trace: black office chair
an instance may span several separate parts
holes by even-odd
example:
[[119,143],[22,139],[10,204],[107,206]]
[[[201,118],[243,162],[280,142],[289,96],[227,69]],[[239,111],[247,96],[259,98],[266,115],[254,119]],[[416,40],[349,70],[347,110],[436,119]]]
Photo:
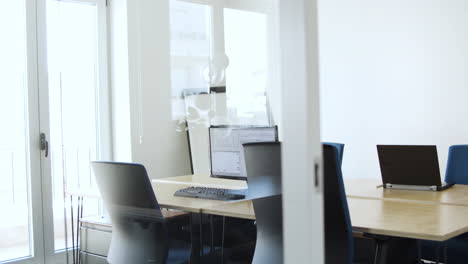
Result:
[[181,254],[169,254],[169,241],[167,223],[160,209],[144,166],[139,164],[110,162],[91,162],[99,190],[102,198],[112,220],[112,238],[107,260],[110,264],[147,263],[182,263],[188,261],[189,249],[179,252]]
[[322,142],[322,144],[330,145],[336,147],[337,151],[338,151],[338,155],[340,159],[339,160],[339,164],[342,165],[345,144],[341,143],[329,142]]
[[265,142],[263,143],[252,143],[244,144],[244,149],[245,163],[248,180],[248,197],[253,198],[253,204],[256,217],[257,229],[257,239],[255,251],[252,263],[257,264],[270,263],[268,264],[283,263],[283,241],[282,218],[281,172],[281,146],[279,142]]
[[325,247],[325,262],[328,264],[349,264],[353,263],[353,256],[354,246],[351,221],[345,192],[344,187],[341,169],[341,159],[339,155],[337,147],[333,145],[324,143],[323,148],[324,174],[324,199]]

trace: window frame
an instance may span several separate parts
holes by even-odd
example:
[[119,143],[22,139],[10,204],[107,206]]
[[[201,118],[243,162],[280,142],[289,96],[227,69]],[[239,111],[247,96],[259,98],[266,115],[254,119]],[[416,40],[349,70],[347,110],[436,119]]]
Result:
[[[266,106],[267,116],[270,125],[281,125],[281,120],[280,115],[282,107],[280,101],[281,97],[280,90],[280,85],[281,81],[280,74],[281,69],[278,65],[279,59],[276,50],[280,51],[278,30],[279,28],[279,13],[276,7],[278,1],[264,0],[176,0],[182,2],[204,5],[211,7],[212,26],[211,31],[211,46],[210,51],[212,56],[220,53],[225,54],[224,10],[225,8],[264,14],[267,16],[267,27],[270,45],[267,52],[268,66],[267,70],[268,72],[267,85],[265,90],[267,102]],[[226,88],[226,78],[223,81],[214,85],[214,87],[221,86]],[[276,108],[272,109],[272,103]],[[282,134],[280,130],[280,135]]]

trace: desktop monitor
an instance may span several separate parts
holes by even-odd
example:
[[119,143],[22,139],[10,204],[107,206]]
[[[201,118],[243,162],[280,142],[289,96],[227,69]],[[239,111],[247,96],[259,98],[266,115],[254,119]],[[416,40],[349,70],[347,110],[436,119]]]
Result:
[[270,127],[255,127],[249,126],[245,127],[241,126],[211,126],[209,129],[210,149],[211,177],[231,179],[242,180],[247,180],[243,148],[242,144],[246,143],[278,141],[278,131],[276,126]]

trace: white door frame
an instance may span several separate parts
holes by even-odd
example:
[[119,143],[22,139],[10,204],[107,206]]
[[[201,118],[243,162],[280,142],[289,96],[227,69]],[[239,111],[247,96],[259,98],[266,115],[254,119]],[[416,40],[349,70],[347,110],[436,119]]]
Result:
[[37,1],[25,1],[26,7],[26,28],[27,50],[27,66],[28,100],[28,111],[29,133],[28,137],[29,141],[29,167],[28,165],[30,179],[29,186],[29,199],[31,214],[32,235],[30,240],[30,244],[33,250],[33,257],[25,260],[12,262],[15,263],[45,263],[44,248],[44,239],[43,220],[41,170],[41,162],[40,158],[41,154],[40,148],[39,111],[39,91],[38,68],[37,31]]
[[324,263],[323,185],[321,169],[322,159],[322,149],[320,143],[319,94],[318,47],[317,0],[280,0],[280,36],[281,46],[282,110],[284,140],[283,157],[283,208],[284,230],[284,263],[312,263],[316,264]]
[[[38,58],[37,62],[39,66],[37,72],[38,78],[39,100],[39,111],[40,133],[45,133],[48,141],[50,141],[49,119],[48,115],[49,111],[48,80],[47,44],[46,15],[46,0],[37,0],[37,42]],[[43,151],[41,154],[41,170],[42,180],[41,184],[42,188],[42,198],[43,204],[42,206],[43,214],[44,245],[45,263],[51,263],[54,256],[54,235],[53,214],[52,191],[51,162],[50,155],[47,158]]]

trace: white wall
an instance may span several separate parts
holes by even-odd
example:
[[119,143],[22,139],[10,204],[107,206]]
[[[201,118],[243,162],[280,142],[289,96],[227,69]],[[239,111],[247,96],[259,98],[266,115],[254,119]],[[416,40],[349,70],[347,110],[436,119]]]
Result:
[[365,177],[380,178],[380,172],[375,144],[436,144],[438,148],[442,177],[444,177],[448,145],[468,143],[468,26],[468,5],[465,0],[379,0],[321,0],[319,6],[322,140],[346,143],[343,167],[345,177]]
[[159,178],[190,174],[190,163],[188,151],[187,138],[185,131],[180,132],[178,121],[172,119],[172,105],[170,75],[169,38],[169,8],[167,0],[112,0],[111,5],[119,5],[110,8],[111,16],[112,39],[110,44],[113,49],[111,62],[113,99],[114,121],[114,133],[115,137],[114,144],[118,145],[114,155],[116,159],[131,159],[130,161],[144,164],[151,178]]

